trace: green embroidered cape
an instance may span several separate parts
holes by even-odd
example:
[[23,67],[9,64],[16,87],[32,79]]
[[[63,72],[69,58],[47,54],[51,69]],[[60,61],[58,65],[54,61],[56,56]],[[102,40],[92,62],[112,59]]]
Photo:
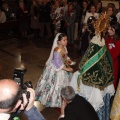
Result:
[[104,46],[100,46],[91,42],[92,43],[90,43],[88,48],[79,65],[79,70],[81,74],[78,76],[78,80],[77,82],[78,86],[78,90],[80,86],[80,80],[82,80],[83,84],[84,84],[100,88],[101,89],[112,83],[114,79],[113,74],[113,69],[112,64],[111,57],[105,45]]

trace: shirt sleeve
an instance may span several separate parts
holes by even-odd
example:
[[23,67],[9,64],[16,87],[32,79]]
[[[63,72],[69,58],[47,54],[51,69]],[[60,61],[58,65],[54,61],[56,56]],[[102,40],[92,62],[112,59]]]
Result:
[[84,20],[84,24],[87,24],[87,21],[89,17],[90,16],[88,12],[87,12]]
[[28,120],[45,120],[45,119],[35,106],[33,106],[30,110],[26,111],[25,112],[26,116],[27,114]]
[[54,53],[53,61],[52,62],[55,66],[57,71],[61,70],[64,66],[63,62],[60,55],[56,50]]

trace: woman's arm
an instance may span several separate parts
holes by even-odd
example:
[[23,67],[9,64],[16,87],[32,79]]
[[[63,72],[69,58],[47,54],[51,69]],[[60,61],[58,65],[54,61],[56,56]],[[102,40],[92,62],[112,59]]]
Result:
[[52,62],[58,71],[62,69],[64,66],[64,64],[60,55],[59,52],[55,51],[54,51],[53,58]]
[[59,71],[63,69],[63,70],[68,71],[73,71],[72,68],[69,68],[65,67],[65,66],[61,57],[60,53],[56,51],[54,53],[52,62],[55,66],[57,71]]

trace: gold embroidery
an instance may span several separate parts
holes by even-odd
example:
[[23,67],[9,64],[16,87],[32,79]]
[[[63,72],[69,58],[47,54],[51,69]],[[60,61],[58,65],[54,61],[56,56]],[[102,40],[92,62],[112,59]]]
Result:
[[97,19],[94,25],[95,30],[97,35],[101,35],[102,31],[105,35],[106,30],[109,26],[109,17],[106,12],[102,12],[102,13],[99,18],[100,19]]
[[[107,57],[104,55],[102,59],[100,61],[98,65],[98,68],[99,66],[102,71],[97,70],[93,71],[90,73],[91,72],[86,73],[86,71],[83,75],[83,78],[82,79],[83,83],[88,83],[86,82],[93,84],[94,87],[94,85],[97,86],[97,84],[99,88],[99,84],[105,84],[106,85],[112,77],[113,75],[112,69],[111,66],[108,61]],[[101,76],[99,75],[100,73],[101,71]]]
[[[99,59],[97,61],[93,61],[95,62],[89,67],[88,68],[90,69],[87,69],[86,67],[84,71],[84,66],[87,62],[91,58],[96,54],[96,50],[100,50],[101,47],[98,46],[92,43],[91,42],[89,48],[86,52],[86,53],[81,61],[79,65],[79,70],[81,74],[79,75],[78,80],[78,89],[80,85],[79,80],[82,80],[83,84],[85,84],[91,86],[98,87],[96,88],[102,89],[106,86],[107,86],[113,83],[113,79],[114,80],[112,67],[110,61],[108,57],[107,51],[105,49],[105,51],[100,57],[99,55]],[[82,75],[82,79],[80,78]],[[83,71],[85,72],[82,72]]]

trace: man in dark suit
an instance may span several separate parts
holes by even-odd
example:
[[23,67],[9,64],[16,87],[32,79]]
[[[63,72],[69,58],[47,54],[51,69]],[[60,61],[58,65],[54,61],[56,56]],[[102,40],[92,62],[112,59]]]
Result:
[[51,31],[51,27],[50,20],[51,22],[50,15],[50,5],[51,4],[47,3],[47,0],[43,0],[43,2],[41,3],[39,3],[39,14],[40,28],[40,36],[42,39],[46,36],[44,36],[45,28],[46,26],[47,34],[46,38],[51,38],[52,36],[50,35],[52,35]]
[[[26,97],[26,94],[22,92],[21,87],[13,80],[7,79],[3,79],[1,80],[0,81],[0,120],[27,120],[25,119],[30,120],[45,120],[45,119],[42,115],[34,105],[35,96],[35,92],[32,88],[28,88],[27,87],[26,92],[30,94],[29,99],[27,95]],[[18,110],[19,108],[19,112],[17,112]],[[21,116],[22,114],[23,116],[23,117]],[[19,118],[22,117],[21,119]],[[13,113],[15,114],[12,114]]]
[[61,94],[61,95],[63,99],[61,109],[61,114],[59,118],[59,120],[99,120],[99,119],[96,112],[95,111],[91,104],[88,102],[82,97],[78,95],[76,95],[72,87],[71,86],[67,86],[63,88],[62,87]]

